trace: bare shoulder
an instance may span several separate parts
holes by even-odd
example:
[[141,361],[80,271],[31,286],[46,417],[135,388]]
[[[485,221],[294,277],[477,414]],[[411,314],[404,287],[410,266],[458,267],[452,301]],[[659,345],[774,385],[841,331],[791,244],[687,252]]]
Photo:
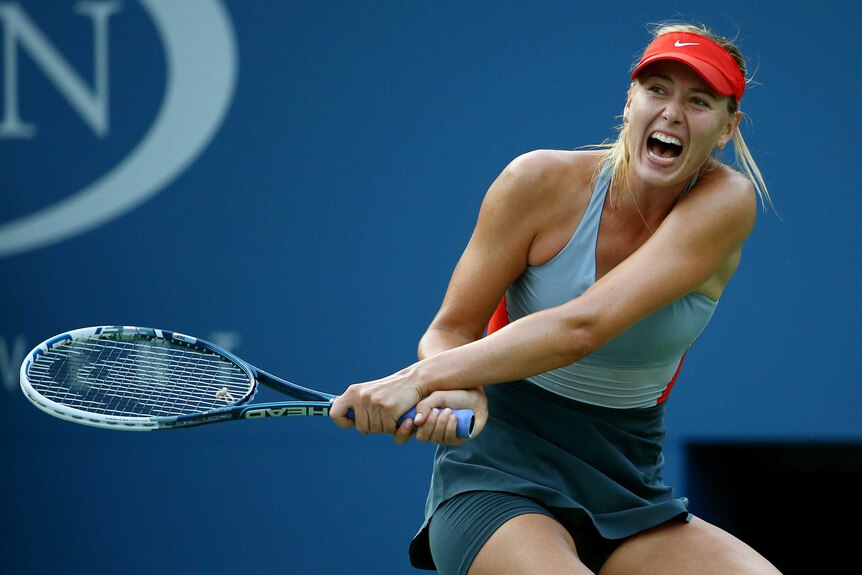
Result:
[[702,175],[694,188],[679,204],[679,216],[689,219],[693,217],[707,219],[720,227],[733,227],[744,239],[754,226],[757,210],[757,196],[752,182],[745,176],[725,165],[719,164],[713,169]]
[[551,183],[562,178],[569,178],[592,173],[600,164],[605,155],[603,151],[562,150],[538,149],[521,155],[512,160],[504,172],[522,181],[532,183]]
[[748,200],[752,205],[756,204],[754,187],[751,181],[745,176],[727,165],[719,164],[715,168],[702,175],[697,187],[721,190],[730,196],[743,201]]
[[540,265],[558,253],[570,238],[588,205],[592,192],[592,184],[605,156],[603,151],[536,150],[519,156],[512,161],[489,189],[480,216],[480,224],[484,221],[492,223],[495,234],[521,239],[523,243],[519,245],[521,253],[526,253],[527,261],[530,265]]
[[561,195],[583,188],[590,189],[589,183],[595,174],[604,156],[603,152],[540,149],[528,152],[517,157],[508,164],[489,190],[489,200],[494,201],[502,201],[519,210],[552,205],[561,199]]

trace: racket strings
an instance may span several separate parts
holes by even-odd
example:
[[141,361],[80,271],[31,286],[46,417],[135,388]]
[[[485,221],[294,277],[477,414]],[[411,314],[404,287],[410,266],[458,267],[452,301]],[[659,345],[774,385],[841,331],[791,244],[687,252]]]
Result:
[[55,347],[36,358],[29,370],[29,380],[34,389],[48,399],[66,406],[94,413],[117,416],[174,416],[204,412],[240,403],[250,398],[254,391],[254,381],[247,372],[221,356],[200,348],[180,345],[156,338],[137,337],[107,338],[103,336],[90,336]]

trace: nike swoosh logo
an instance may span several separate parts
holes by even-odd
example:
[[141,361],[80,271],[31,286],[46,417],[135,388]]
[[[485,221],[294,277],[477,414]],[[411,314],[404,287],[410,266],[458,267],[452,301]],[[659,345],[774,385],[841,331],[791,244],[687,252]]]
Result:
[[677,40],[674,45],[676,47],[696,46],[700,45],[699,43],[695,43],[691,42],[683,43],[678,40]]

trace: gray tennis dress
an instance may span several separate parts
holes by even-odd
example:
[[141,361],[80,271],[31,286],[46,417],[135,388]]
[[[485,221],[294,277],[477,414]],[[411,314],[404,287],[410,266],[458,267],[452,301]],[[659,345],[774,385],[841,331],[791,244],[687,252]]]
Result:
[[[717,303],[701,294],[690,293],[639,322],[579,362],[523,381],[486,386],[490,417],[482,434],[458,447],[441,446],[436,450],[424,524],[410,545],[411,562],[416,568],[435,569],[428,542],[428,524],[440,505],[456,495],[474,491],[491,491],[517,494],[537,501],[565,525],[592,524],[603,538],[619,540],[678,517],[688,518],[688,502],[663,483],[664,402],[675,381],[684,356],[711,318]],[[611,176],[606,166],[599,176],[587,209],[571,240],[556,257],[541,266],[529,267],[507,291],[506,302],[510,321],[561,304],[580,295],[595,282],[595,249],[601,215]]]

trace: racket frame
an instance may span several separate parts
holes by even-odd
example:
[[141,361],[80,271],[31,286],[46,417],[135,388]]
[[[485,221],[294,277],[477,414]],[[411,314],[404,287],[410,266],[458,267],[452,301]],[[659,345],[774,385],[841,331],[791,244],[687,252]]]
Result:
[[[287,416],[328,416],[330,403],[335,396],[297,385],[262,371],[247,363],[228,351],[210,342],[180,333],[160,329],[130,326],[94,326],[73,330],[56,336],[39,344],[29,352],[22,363],[20,371],[20,386],[25,397],[39,409],[55,417],[81,424],[103,428],[139,431],[150,431],[194,426],[236,419],[250,419]],[[192,414],[172,416],[125,416],[91,413],[47,399],[30,384],[29,370],[38,357],[68,342],[94,336],[120,336],[124,335],[161,338],[175,345],[198,347],[218,355],[239,367],[248,377],[251,384],[247,393],[239,399],[223,407]],[[302,400],[264,403],[248,405],[256,394],[259,383],[293,396],[303,396]]]

